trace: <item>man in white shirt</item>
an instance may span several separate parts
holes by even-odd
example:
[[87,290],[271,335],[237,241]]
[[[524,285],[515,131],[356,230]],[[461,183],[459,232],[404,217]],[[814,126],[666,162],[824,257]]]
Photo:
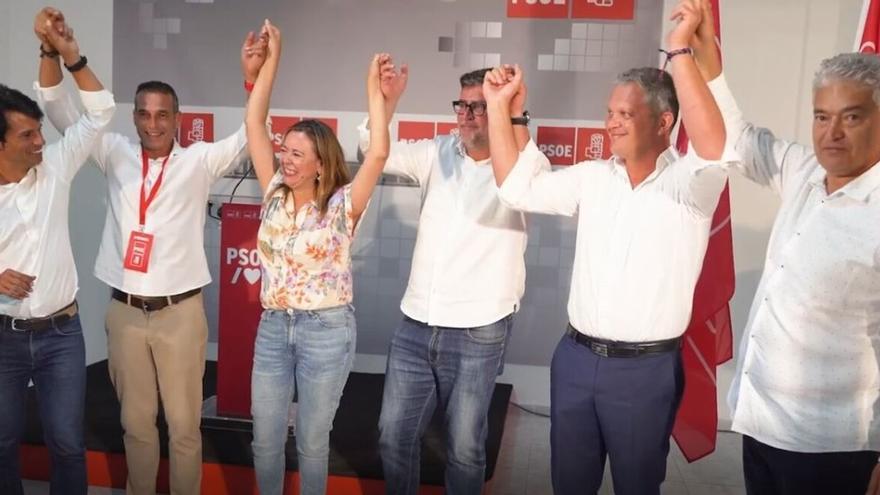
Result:
[[[610,161],[587,161],[551,173],[538,168],[549,161],[531,141],[524,149],[516,146],[506,109],[521,85],[522,74],[517,66],[510,77],[500,68],[489,74],[484,90],[489,106],[492,160],[503,203],[524,211],[579,217],[568,312],[570,324],[557,347],[551,365],[551,465],[554,494],[596,494],[601,485],[606,457],[610,459],[615,494],[656,495],[665,476],[670,434],[684,386],[679,343],[690,319],[694,287],[700,272],[708,240],[712,215],[726,180],[726,171],[703,160],[720,160],[725,140],[722,118],[686,46],[699,21],[700,11],[693,2],[683,1],[673,14],[680,22],[668,37],[667,48],[673,76],[654,68],[632,69],[619,76],[609,99],[606,122],[614,155]],[[669,144],[680,103],[694,152],[681,157]]]
[[[421,439],[436,407],[442,408],[447,426],[447,460],[444,483],[448,494],[461,495],[481,493],[485,472],[485,442],[487,434],[487,414],[497,375],[502,371],[504,351],[524,287],[526,235],[525,215],[502,205],[498,200],[489,157],[486,106],[481,87],[485,69],[462,75],[460,96],[452,105],[458,120],[457,132],[413,143],[393,143],[384,172],[414,179],[420,187],[422,203],[409,283],[400,307],[404,317],[390,344],[380,423],[380,450],[388,495],[412,495],[419,489]],[[406,84],[406,72],[384,80],[382,88],[389,106],[386,113],[390,119]],[[517,139],[528,140],[523,96],[512,102],[510,113],[519,118]],[[366,127],[361,127],[361,150],[368,147]]]
[[14,495],[23,494],[19,468],[19,444],[24,433],[28,383],[33,380],[46,445],[51,457],[50,490],[54,493],[85,495],[87,488],[83,426],[86,382],[84,341],[75,299],[78,287],[77,274],[69,239],[68,218],[69,195],[73,178],[87,158],[101,131],[110,123],[115,107],[112,95],[106,91],[87,65],[73,37],[64,38],[53,32],[51,42],[41,43],[42,57],[56,60],[61,57],[75,79],[86,111],[59,142],[46,146],[41,131],[42,112],[36,102],[16,90],[0,85],[0,493]]
[[[192,495],[200,492],[202,455],[200,428],[203,377],[208,328],[200,289],[211,282],[203,242],[206,205],[212,184],[237,164],[237,157],[246,144],[244,126],[231,136],[215,143],[196,143],[184,149],[175,141],[181,116],[174,88],[163,82],[151,81],[140,84],[135,94],[134,122],[139,140],[135,141],[116,133],[104,133],[91,156],[107,178],[109,205],[94,274],[113,289],[106,319],[110,376],[120,402],[128,472],[127,494],[154,495],[160,452],[156,421],[160,396],[169,433],[170,485],[172,495]],[[64,130],[75,111],[62,91],[59,65],[43,59],[38,94],[53,125]],[[260,65],[244,67],[246,78],[253,82]],[[248,59],[261,64],[261,55]]]
[[743,461],[746,489],[749,494],[880,494],[880,469],[877,461],[880,448],[880,235],[880,79],[880,57],[867,54],[842,54],[822,61],[813,81],[813,148],[777,138],[768,130],[746,123],[726,83],[714,45],[711,16],[706,16],[698,33],[697,58],[724,117],[730,145],[743,158],[736,168],[747,178],[777,193],[782,201],[771,233],[765,265],[740,344],[736,370],[727,399],[732,412],[732,429],[743,435]]

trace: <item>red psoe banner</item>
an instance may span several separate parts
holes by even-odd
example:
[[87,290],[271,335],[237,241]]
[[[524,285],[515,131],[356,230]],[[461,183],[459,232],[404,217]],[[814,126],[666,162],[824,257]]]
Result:
[[262,309],[260,304],[261,272],[256,243],[260,219],[260,205],[228,203],[223,205],[220,250],[218,348],[217,409],[219,416],[250,418],[250,387],[255,337]]
[[569,10],[568,0],[507,0],[507,17],[512,18],[568,18]]
[[634,14],[635,0],[572,0],[573,4],[572,11],[572,18],[589,19],[614,20],[634,20]]
[[576,127],[561,127],[539,126],[537,130],[536,144],[540,150],[549,160],[552,165],[574,165],[575,151]]
[[577,128],[577,145],[575,162],[579,162],[587,160],[605,160],[609,159],[611,155],[610,144],[610,137],[606,130],[598,128]]
[[214,142],[214,115],[211,113],[192,113],[182,112],[180,126],[178,130],[178,141],[180,145],[185,147],[197,142]]
[[[682,357],[685,375],[685,389],[673,429],[673,437],[687,460],[693,462],[715,451],[718,417],[716,367],[732,358],[732,333],[729,304],[735,289],[735,274],[732,244],[731,213],[729,199],[729,189],[726,185],[720,196],[712,221],[709,240],[700,275],[695,288],[691,320],[683,338]],[[679,132],[676,146],[683,155],[688,149],[688,138],[683,126]],[[720,37],[720,21],[719,0],[712,0],[716,34]]]
[[854,51],[862,53],[877,54],[880,43],[880,0],[864,0],[854,48]]
[[398,140],[411,143],[424,139],[432,139],[435,134],[435,122],[400,121],[398,124]]

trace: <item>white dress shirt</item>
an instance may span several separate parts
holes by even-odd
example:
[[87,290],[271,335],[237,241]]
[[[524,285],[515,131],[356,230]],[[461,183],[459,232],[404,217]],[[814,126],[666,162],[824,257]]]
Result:
[[102,130],[110,123],[115,107],[112,94],[104,90],[95,92],[79,91],[86,111],[59,141],[45,146],[42,163],[30,169],[20,182],[0,185],[0,272],[10,269],[36,277],[31,294],[22,300],[0,295],[0,314],[21,318],[45,317],[61,309],[74,301],[78,288],[78,280],[69,238],[68,213],[71,183],[76,173],[87,159]]
[[[410,143],[392,142],[389,158],[384,169],[385,173],[407,177],[419,183],[421,195],[421,208],[409,282],[401,304],[401,311],[412,319],[432,325],[459,328],[466,328],[490,324],[517,310],[524,290],[525,276],[524,254],[527,242],[525,215],[502,205],[497,196],[497,189],[490,160],[475,161],[467,155],[456,133]],[[362,150],[369,148],[369,136],[366,125],[359,126]]]
[[769,131],[746,124],[722,75],[709,85],[725,119],[730,143],[744,159],[737,168],[751,180],[780,194],[782,202],[771,233],[764,268],[740,346],[736,372],[728,399],[732,411],[733,429],[774,447],[799,452],[880,450],[880,253],[880,166],[875,166],[831,195],[825,191],[825,172],[810,148],[775,138]]
[[682,335],[690,320],[694,288],[700,272],[709,236],[712,215],[727,177],[724,166],[714,166],[692,154],[682,157],[671,147],[658,157],[655,170],[634,189],[623,165],[615,158],[609,161],[587,161],[553,172],[542,167],[549,161],[531,141],[520,154],[517,162],[500,189],[501,201],[515,208],[530,212],[571,216],[578,213],[578,225],[568,308],[570,323],[583,334],[616,341],[641,342],[669,339]]
[[[216,143],[196,143],[186,148],[181,147],[175,142],[157,195],[147,210],[145,232],[154,236],[148,273],[124,269],[123,260],[131,232],[138,229],[142,170],[141,145],[117,133],[104,133],[92,152],[92,158],[107,177],[109,205],[95,269],[95,276],[110,286],[128,293],[146,296],[164,296],[177,294],[207,285],[211,280],[204,248],[204,229],[207,202],[212,184],[238,163],[238,155],[244,151],[246,143],[245,129],[243,125],[236,133]],[[59,129],[66,127],[72,109],[60,86],[39,89],[38,95],[43,101],[49,120]],[[150,160],[149,183],[155,182],[163,160]]]

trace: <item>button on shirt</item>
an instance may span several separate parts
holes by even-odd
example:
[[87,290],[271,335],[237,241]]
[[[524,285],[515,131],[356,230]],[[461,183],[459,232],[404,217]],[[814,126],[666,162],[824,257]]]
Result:
[[[211,280],[204,248],[204,228],[207,202],[212,184],[238,163],[239,154],[244,151],[246,142],[245,130],[243,125],[235,134],[215,143],[200,142],[184,148],[175,143],[170,155],[159,191],[147,210],[145,232],[154,236],[148,273],[123,269],[123,258],[131,232],[139,228],[140,195],[142,180],[142,157],[140,144],[116,133],[104,133],[93,152],[92,157],[108,179],[109,206],[95,268],[95,276],[110,286],[128,293],[146,296],[164,296],[177,294],[207,285]],[[44,100],[47,116],[57,128],[66,127],[72,109],[60,86],[39,89],[37,96]],[[150,161],[148,184],[154,184],[162,164],[164,157]]]
[[615,158],[609,161],[587,161],[553,172],[546,171],[542,165],[548,161],[533,142],[529,142],[500,189],[501,200],[512,207],[530,212],[571,216],[578,213],[578,225],[568,309],[570,323],[581,332],[594,337],[624,342],[643,342],[674,338],[683,334],[690,319],[693,295],[708,241],[712,215],[727,177],[724,167],[704,161],[692,154],[682,157],[671,147],[657,158],[656,169],[634,189],[623,164]]
[[69,238],[68,217],[70,190],[73,178],[86,160],[101,131],[111,120],[115,107],[112,94],[104,90],[95,92],[79,91],[86,111],[59,141],[45,146],[42,163],[30,169],[20,182],[0,185],[0,272],[10,269],[36,277],[32,293],[22,300],[0,295],[0,314],[21,318],[44,317],[57,311],[74,301],[78,288],[78,280]]
[[739,349],[736,373],[728,396],[734,430],[777,448],[799,452],[880,450],[880,341],[880,166],[875,166],[831,195],[826,192],[824,171],[810,148],[775,138],[769,131],[746,124],[722,76],[709,84],[724,117],[729,138],[744,161],[737,167],[747,178],[776,192],[783,199],[770,236],[765,265]]
[[[487,160],[477,162],[468,156],[456,133],[410,143],[393,142],[384,173],[408,177],[419,184],[421,195],[421,208],[409,282],[401,304],[401,311],[412,319],[432,325],[456,328],[467,328],[492,323],[517,310],[524,289],[525,277],[524,254],[527,242],[525,214],[502,205],[498,198],[491,162]],[[363,124],[360,129],[361,149],[369,148],[369,134]]]

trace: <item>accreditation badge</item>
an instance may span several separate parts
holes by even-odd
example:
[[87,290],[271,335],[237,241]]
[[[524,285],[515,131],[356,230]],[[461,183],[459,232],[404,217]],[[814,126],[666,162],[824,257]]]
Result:
[[124,268],[130,270],[146,273],[148,270],[149,263],[154,237],[153,235],[140,231],[136,230],[131,232],[124,260]]

